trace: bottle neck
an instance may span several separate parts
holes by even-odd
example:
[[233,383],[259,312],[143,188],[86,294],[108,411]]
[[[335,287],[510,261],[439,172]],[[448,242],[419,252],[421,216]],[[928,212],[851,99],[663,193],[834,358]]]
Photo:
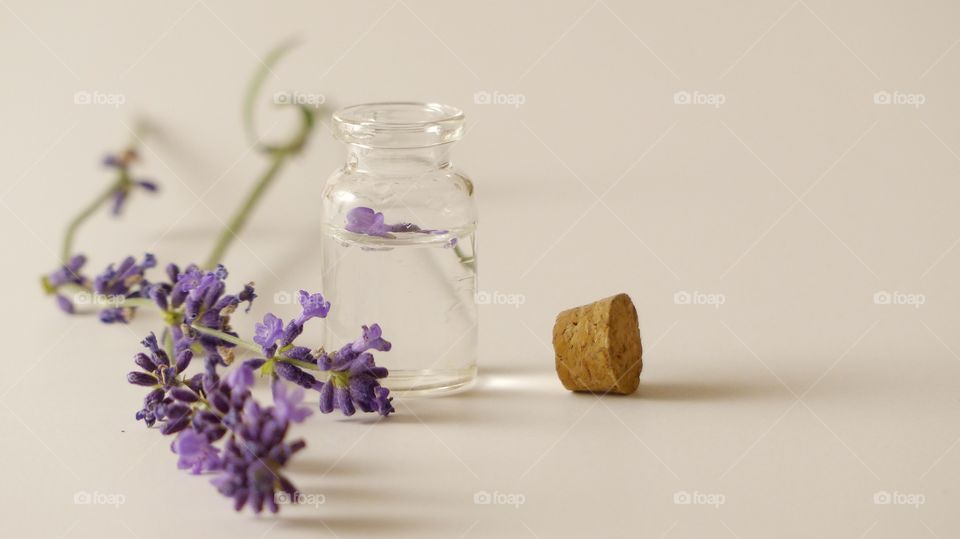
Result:
[[426,147],[414,148],[375,148],[365,147],[353,144],[347,144],[348,150],[348,166],[358,171],[375,173],[381,175],[405,175],[443,168],[450,165],[450,144],[443,144]]

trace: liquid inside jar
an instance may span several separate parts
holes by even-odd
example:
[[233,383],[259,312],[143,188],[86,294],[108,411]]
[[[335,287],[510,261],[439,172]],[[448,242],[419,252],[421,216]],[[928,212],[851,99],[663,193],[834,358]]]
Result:
[[394,345],[390,351],[377,353],[377,364],[389,368],[390,374],[384,381],[391,391],[401,394],[433,394],[451,392],[467,387],[476,375],[478,324],[475,301],[476,291],[475,227],[435,234],[397,233],[388,238],[358,234],[328,224],[323,227],[323,271],[326,295],[334,306],[326,320],[325,345],[329,351],[356,337],[362,325],[380,324],[385,338]]

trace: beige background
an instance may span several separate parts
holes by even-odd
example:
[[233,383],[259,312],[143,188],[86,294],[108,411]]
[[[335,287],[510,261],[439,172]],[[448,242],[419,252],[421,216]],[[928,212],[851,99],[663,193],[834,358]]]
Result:
[[[353,2],[241,3],[216,0],[88,3],[0,0],[0,149],[0,224],[3,253],[5,367],[0,382],[0,535],[7,537],[365,537],[954,537],[960,534],[957,482],[960,465],[960,337],[958,317],[960,129],[960,7],[954,2],[799,1],[641,3],[613,0],[550,2]],[[481,290],[524,299],[522,305],[482,305],[481,381],[473,392],[440,400],[403,400],[389,422],[316,417],[300,429],[310,446],[293,464],[293,480],[325,504],[288,509],[281,517],[236,515],[205,480],[176,472],[167,441],[133,421],[142,391],[122,383],[138,338],[157,324],[147,316],[126,329],[61,316],[35,285],[39,273],[55,266],[62,227],[72,212],[108,180],[98,158],[125,143],[135,118],[144,113],[158,126],[140,170],[163,182],[162,196],[133,199],[122,225],[100,215],[81,235],[79,245],[98,267],[128,252],[154,251],[162,260],[195,261],[265,162],[247,146],[238,122],[242,87],[266,50],[291,33],[305,41],[269,81],[270,90],[323,94],[329,107],[374,100],[431,100],[462,106],[472,127],[454,155],[476,181],[481,209]],[[278,291],[316,286],[318,207],[322,181],[342,160],[343,150],[322,126],[307,154],[290,167],[227,260],[237,282],[254,278],[264,299],[244,322],[252,326]],[[641,389],[634,397],[601,399],[565,393],[553,374],[549,332],[556,312],[622,290],[638,304],[646,353]],[[74,104],[75,92],[122,95],[120,106]],[[77,492],[123,496],[119,507],[74,504]],[[279,137],[292,125],[264,105],[260,123]],[[481,490],[522,505],[475,504]],[[477,91],[522,105],[482,104]],[[891,304],[875,303],[876,293],[893,293]]]

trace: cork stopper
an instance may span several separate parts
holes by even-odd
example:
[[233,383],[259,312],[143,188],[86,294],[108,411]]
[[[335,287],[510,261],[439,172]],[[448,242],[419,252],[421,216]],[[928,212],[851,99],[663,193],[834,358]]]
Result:
[[567,390],[606,393],[631,394],[637,389],[642,365],[642,348],[636,309],[628,295],[622,293],[589,304],[564,311],[558,314],[553,330],[553,340],[557,374]]

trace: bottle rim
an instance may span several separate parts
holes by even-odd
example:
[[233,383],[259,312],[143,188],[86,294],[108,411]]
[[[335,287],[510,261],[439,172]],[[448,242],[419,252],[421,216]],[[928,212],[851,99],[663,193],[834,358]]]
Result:
[[381,102],[348,106],[333,114],[334,135],[343,142],[371,148],[421,148],[454,142],[462,137],[465,119],[462,110],[452,106],[436,103],[414,102]]

